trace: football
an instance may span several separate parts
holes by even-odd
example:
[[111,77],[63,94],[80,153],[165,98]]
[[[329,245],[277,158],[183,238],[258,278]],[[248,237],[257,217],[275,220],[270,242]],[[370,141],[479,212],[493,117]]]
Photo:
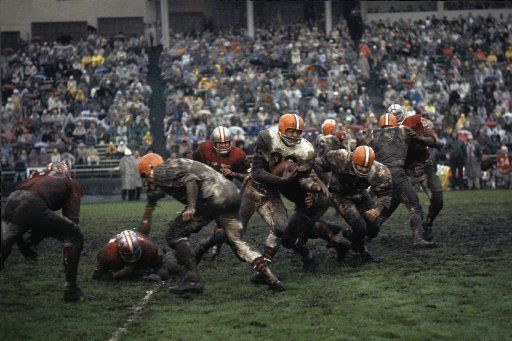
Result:
[[277,176],[282,177],[294,172],[298,167],[298,164],[290,160],[286,160],[276,165],[272,172],[272,174]]

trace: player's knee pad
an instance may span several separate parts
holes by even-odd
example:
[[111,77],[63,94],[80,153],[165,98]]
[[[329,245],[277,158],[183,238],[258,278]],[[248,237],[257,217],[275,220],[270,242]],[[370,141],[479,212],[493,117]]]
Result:
[[64,247],[75,248],[79,250],[80,252],[83,248],[84,242],[84,238],[82,233],[77,229],[73,234],[67,237],[64,243]]

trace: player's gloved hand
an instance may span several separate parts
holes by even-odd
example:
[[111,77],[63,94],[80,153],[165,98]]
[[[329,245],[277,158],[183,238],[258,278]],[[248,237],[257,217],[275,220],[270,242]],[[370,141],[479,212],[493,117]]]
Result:
[[231,170],[228,168],[221,168],[221,174],[222,174],[226,177],[230,176],[233,177],[234,177],[235,173]]
[[283,183],[287,183],[290,182],[296,177],[298,169],[298,165],[296,164],[291,164],[286,170],[286,171],[281,178]]
[[406,129],[406,131],[407,135],[411,138],[416,138],[418,136],[416,132],[412,129],[408,128],[410,129]]
[[377,209],[373,208],[373,209],[368,210],[364,212],[365,217],[371,221],[372,222],[373,222],[377,219],[378,219],[380,215]]
[[133,265],[125,265],[123,268],[117,271],[113,271],[112,274],[112,276],[114,280],[118,280],[122,278],[130,277],[134,273],[134,269]]
[[149,234],[151,227],[152,217],[152,213],[154,208],[150,207],[147,207],[141,220],[138,226],[135,230],[140,233],[147,234],[145,235]]
[[187,222],[190,221],[195,214],[196,211],[194,207],[187,207],[185,211],[182,214],[182,218],[183,222]]
[[305,203],[307,208],[309,208],[313,205],[314,201],[314,198],[312,193],[308,193],[305,198]]
[[330,195],[328,187],[324,184],[325,183],[320,182],[320,193],[321,193],[326,197],[328,197]]

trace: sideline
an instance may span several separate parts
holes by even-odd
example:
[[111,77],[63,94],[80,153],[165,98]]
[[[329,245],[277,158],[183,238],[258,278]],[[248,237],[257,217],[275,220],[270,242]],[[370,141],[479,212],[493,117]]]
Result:
[[157,285],[154,289],[147,291],[145,296],[138,302],[129,309],[130,313],[125,323],[113,333],[109,341],[117,341],[128,331],[128,327],[135,321],[138,316],[143,310],[151,298],[166,282],[162,282]]

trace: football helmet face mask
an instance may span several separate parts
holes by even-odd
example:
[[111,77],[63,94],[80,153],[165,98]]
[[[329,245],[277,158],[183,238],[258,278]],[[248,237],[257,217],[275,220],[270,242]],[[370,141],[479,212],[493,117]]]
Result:
[[406,117],[406,113],[402,106],[398,104],[391,104],[393,105],[389,106],[386,113],[391,114],[393,114],[396,118],[398,122],[402,122]]
[[117,235],[117,239],[119,246],[119,252],[122,259],[129,263],[133,263],[137,261],[141,258],[142,254],[142,250],[140,247],[139,242],[137,236],[135,232],[131,230],[126,230]]
[[299,145],[302,140],[301,135],[304,128],[304,122],[302,118],[295,114],[288,113],[281,116],[279,120],[278,127],[278,132],[280,137],[284,144],[290,147]]
[[213,147],[219,155],[228,155],[232,148],[231,141],[231,134],[230,130],[222,126],[214,128],[212,135],[213,143],[214,141]]
[[375,154],[372,148],[368,146],[358,146],[352,154],[352,166],[354,171],[358,176],[363,177],[367,177],[370,173],[371,168],[375,160]]

